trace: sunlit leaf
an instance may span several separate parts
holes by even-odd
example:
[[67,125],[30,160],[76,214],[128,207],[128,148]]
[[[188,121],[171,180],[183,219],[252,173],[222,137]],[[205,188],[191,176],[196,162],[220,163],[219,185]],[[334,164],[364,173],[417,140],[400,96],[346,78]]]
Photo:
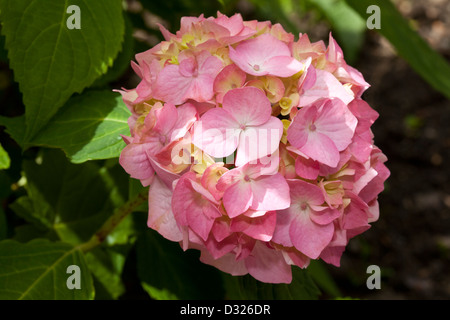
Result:
[[119,156],[121,151],[125,146],[120,134],[129,135],[129,127],[127,121],[130,113],[123,101],[120,94],[109,91],[90,91],[78,96],[70,99],[67,103],[54,118],[52,118],[44,130],[39,133],[35,139],[33,139],[32,144],[63,149],[72,162],[79,163],[90,160],[114,158]]
[[[29,142],[45,125],[74,92],[80,92],[85,88],[93,83],[96,78],[105,73],[120,50],[124,32],[124,26],[121,0],[69,1],[38,0],[32,1],[2,0],[0,3],[2,27],[2,33],[6,39],[5,43],[11,67],[14,71],[15,79],[19,84],[26,110],[25,117],[26,126],[24,138],[25,143]],[[71,4],[76,4],[80,10],[80,29],[69,29],[66,22],[72,14],[66,11]]]
[[[0,242],[0,299],[21,300],[61,300],[94,299],[94,292],[92,278],[87,268],[85,260],[82,252],[68,244],[60,242],[51,242],[47,240],[37,239],[25,244],[10,240],[5,240]],[[67,284],[68,279],[72,273],[67,271],[68,267],[73,265],[79,267],[79,279],[80,289],[70,288]]]

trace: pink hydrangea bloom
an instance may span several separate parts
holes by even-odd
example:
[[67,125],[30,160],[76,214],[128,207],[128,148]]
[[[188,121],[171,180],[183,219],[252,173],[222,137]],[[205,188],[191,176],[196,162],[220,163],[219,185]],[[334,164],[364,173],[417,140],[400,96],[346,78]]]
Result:
[[350,240],[368,229],[379,217],[378,197],[390,172],[385,165],[387,158],[375,144],[371,127],[379,115],[360,97],[369,86],[360,72],[347,64],[342,50],[330,34],[327,47],[323,41],[311,43],[306,34],[300,34],[297,40],[279,24],[272,25],[269,21],[244,21],[239,13],[229,17],[219,13],[216,17],[182,17],[179,31],[172,33],[160,25],[165,40],[147,51],[137,54],[132,67],[141,80],[135,89],[119,91],[132,114],[128,121],[131,136],[122,136],[127,145],[120,155],[120,164],[130,176],[149,188],[148,226],[170,241],[179,242],[183,250],[199,250],[201,261],[233,275],[249,274],[259,281],[271,283],[288,283],[292,281],[291,267],[307,268],[311,260],[318,259],[337,266]]

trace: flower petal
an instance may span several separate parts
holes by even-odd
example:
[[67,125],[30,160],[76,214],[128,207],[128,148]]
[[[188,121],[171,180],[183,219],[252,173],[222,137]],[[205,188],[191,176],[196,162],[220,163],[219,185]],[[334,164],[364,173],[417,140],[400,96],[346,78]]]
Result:
[[228,91],[223,98],[223,109],[228,111],[236,120],[241,126],[255,126],[262,125],[270,119],[272,110],[270,102],[262,90],[254,87],[245,87],[243,88],[238,88]]
[[122,151],[119,160],[119,162],[128,174],[133,178],[141,180],[145,180],[150,178],[154,176],[155,172],[147,155],[146,148],[146,144],[128,144]]
[[276,212],[272,211],[273,212],[268,212],[262,216],[253,218],[243,215],[231,220],[231,224],[230,229],[231,232],[242,232],[255,239],[260,240],[266,242],[270,241],[272,238],[276,223]]
[[308,139],[304,146],[299,150],[311,158],[322,163],[331,167],[336,167],[339,162],[340,157],[339,152],[334,143],[327,135],[315,131],[308,134]]
[[229,217],[233,218],[243,213],[248,210],[252,202],[253,197],[250,183],[245,181],[239,181],[228,188],[225,192],[223,198],[223,203]]
[[317,224],[311,220],[308,214],[298,214],[291,224],[289,232],[293,245],[304,254],[312,259],[318,258],[323,250],[330,242],[332,238],[334,230],[334,224],[321,225]]
[[350,111],[346,105],[340,99],[327,99],[320,108],[315,124],[317,128],[317,132],[324,134],[331,138],[338,151],[343,151],[351,143],[357,123],[357,119]]
[[270,248],[264,242],[257,241],[252,252],[249,257],[245,260],[245,264],[249,273],[257,280],[268,283],[290,283],[292,279],[291,267],[286,263],[281,252]]
[[[256,164],[257,160],[273,154],[279,147],[279,143],[283,133],[283,124],[278,118],[270,117],[270,119],[265,123],[261,125],[253,127],[248,127],[241,133],[237,149],[236,160],[235,162],[236,166],[241,166],[247,163]],[[269,159],[265,159],[265,164],[269,165]]]
[[215,158],[227,157],[237,149],[239,136],[242,130],[241,130],[236,120],[225,110],[221,108],[215,108],[209,110],[204,114],[199,122],[197,122],[194,128],[193,139],[193,144]]
[[149,189],[149,194],[148,203],[149,207],[147,225],[151,228],[159,232],[164,238],[177,242],[183,240],[183,235],[177,224],[172,211],[172,191],[163,183],[157,178],[155,178]]
[[[249,39],[242,42],[234,49],[230,46],[229,51],[229,57],[238,67],[247,73],[256,76],[260,76],[269,74],[271,73],[263,68],[264,64],[274,57],[284,56],[291,57],[291,53],[289,48],[285,43],[269,34],[264,34],[255,38]],[[281,66],[282,70],[287,66]],[[273,68],[269,70],[273,72]]]
[[262,68],[267,74],[279,77],[289,77],[301,71],[303,67],[303,64],[294,58],[287,56],[276,56],[278,57],[273,57],[263,64]]
[[269,176],[262,176],[251,182],[251,187],[253,194],[253,201],[250,209],[257,210],[263,210],[267,211],[276,210],[280,210],[288,208],[290,204],[289,187],[284,177],[279,173]]

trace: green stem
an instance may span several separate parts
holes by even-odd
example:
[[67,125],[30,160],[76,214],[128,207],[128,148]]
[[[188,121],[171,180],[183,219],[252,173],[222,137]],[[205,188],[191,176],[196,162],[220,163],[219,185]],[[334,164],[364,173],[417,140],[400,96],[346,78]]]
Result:
[[87,252],[91,250],[101,244],[112,231],[120,224],[122,220],[132,212],[143,203],[148,200],[148,190],[144,190],[135,197],[116,210],[114,213],[102,226],[88,241],[81,244],[77,247],[83,252]]

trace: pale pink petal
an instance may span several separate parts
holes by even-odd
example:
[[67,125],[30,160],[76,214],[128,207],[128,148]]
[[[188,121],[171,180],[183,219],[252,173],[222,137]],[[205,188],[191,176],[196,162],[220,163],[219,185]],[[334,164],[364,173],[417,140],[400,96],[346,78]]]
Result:
[[243,88],[238,88],[228,91],[223,98],[223,109],[228,111],[236,120],[241,126],[255,126],[262,125],[270,119],[272,110],[270,102],[262,90],[254,87],[245,87]]
[[357,194],[371,181],[378,175],[378,172],[373,168],[369,168],[368,170],[364,172],[364,173],[358,180],[354,182],[352,191],[356,193]]
[[316,223],[320,225],[325,225],[329,224],[336,219],[340,217],[340,212],[335,208],[313,206],[312,206],[311,207],[312,211],[310,215],[311,220]]
[[262,216],[265,214],[266,214],[267,211],[257,211],[250,209],[246,211],[243,215],[248,216],[246,217],[254,218]]
[[238,239],[238,244],[234,251],[236,256],[236,261],[245,260],[251,253],[254,248],[255,245],[258,241],[242,233],[240,233]]
[[229,217],[232,218],[237,216],[247,211],[252,203],[253,198],[251,186],[249,182],[245,181],[240,181],[229,187],[225,192],[223,196],[223,203]]
[[305,212],[296,216],[291,224],[289,232],[293,245],[301,252],[312,259],[317,259],[323,250],[330,242],[332,238],[334,230],[334,224],[321,225],[317,224],[310,219],[309,215]]
[[292,279],[291,267],[286,263],[281,252],[270,248],[264,242],[257,241],[253,250],[249,257],[245,260],[245,264],[249,273],[257,280],[267,283],[290,283]]
[[292,222],[296,215],[294,211],[290,209],[283,210],[277,211],[277,217],[276,226],[273,234],[272,241],[283,246],[288,247],[293,247],[293,246],[289,232],[290,226]]
[[[214,204],[217,205],[219,204],[208,190],[202,186],[202,184],[194,180],[190,180],[192,188],[200,195],[205,199]],[[215,214],[214,215],[215,217],[219,217],[222,215],[218,212]]]
[[334,143],[327,135],[315,131],[308,134],[308,139],[306,143],[299,149],[304,153],[311,158],[322,163],[331,167],[336,167],[339,162],[340,157],[339,152]]
[[181,226],[188,226],[188,222],[186,214],[186,208],[191,205],[193,201],[192,192],[192,187],[189,178],[193,177],[194,173],[189,172],[182,176],[177,182],[173,192],[172,201],[172,208],[174,216],[177,222]]
[[183,235],[177,224],[172,211],[172,191],[163,183],[156,177],[150,187],[149,191],[148,206],[149,206],[147,226],[159,232],[164,238],[177,242],[183,240]]
[[146,144],[128,144],[122,151],[120,155],[119,162],[128,174],[133,178],[141,180],[145,180],[150,178],[154,176],[155,172],[147,155],[146,148],[147,148]]
[[253,201],[250,209],[257,210],[263,210],[267,211],[276,210],[280,210],[288,208],[290,204],[289,186],[284,177],[279,173],[269,176],[262,176],[251,182],[251,187],[253,194]]
[[213,103],[205,102],[198,102],[194,100],[188,100],[188,103],[192,104],[196,109],[199,116],[203,115],[205,112],[216,107],[217,106]]
[[390,173],[389,169],[382,163],[378,162],[374,167],[379,174],[374,178],[360,191],[359,195],[366,203],[370,203],[372,200],[376,199],[377,195],[384,190],[384,184],[385,180],[389,177]]
[[211,265],[217,268],[222,271],[230,274],[236,276],[244,275],[248,273],[244,260],[236,261],[235,255],[230,253],[223,256],[215,260],[212,255],[208,252],[206,250],[202,250],[201,254],[200,259],[203,263]]
[[239,125],[235,119],[225,110],[221,108],[215,108],[206,112],[201,119],[194,127],[193,140],[193,144],[210,155],[217,158],[226,157],[233,153],[236,149],[238,145],[239,137],[241,130]]
[[311,107],[305,107],[299,110],[299,111],[290,125],[287,131],[287,138],[290,144],[298,149],[302,147],[307,143],[308,139],[309,127],[312,122],[316,119],[317,115],[317,108],[313,106]]
[[[196,233],[205,241],[206,241],[208,237],[214,222],[214,218],[211,218],[205,215],[203,210],[205,206],[209,206],[213,205],[209,203],[202,205],[204,206],[200,206],[193,201],[189,206],[186,206],[186,214],[187,222],[190,228]],[[207,210],[213,210],[212,208]]]
[[158,177],[168,186],[171,186],[174,181],[178,179],[181,176],[168,170],[159,164],[153,157],[149,156],[149,160]]
[[379,213],[380,215],[379,208],[379,204],[377,200],[375,200],[371,203],[370,203],[368,211],[369,215],[368,216],[368,222],[371,223],[377,221],[379,218]]
[[208,190],[214,198],[217,201],[221,199],[223,195],[223,192],[217,189],[217,185],[218,181],[228,170],[227,168],[223,167],[223,163],[214,163],[205,170],[201,179],[202,186]]
[[350,112],[345,104],[340,99],[330,99],[325,101],[323,105],[321,106],[317,117],[314,123],[317,131],[326,135],[331,138],[336,147],[340,151],[344,150],[351,142],[357,123],[356,117]]
[[[299,204],[303,202],[307,203],[309,205],[314,205],[318,206],[324,204],[324,198],[323,194],[321,190],[318,186],[299,179],[293,180],[287,180],[290,188],[291,204]],[[290,207],[295,211],[294,206]]]
[[199,69],[198,72],[200,76],[203,76],[207,75],[212,78],[212,80],[210,84],[212,88],[214,80],[218,73],[222,70],[223,66],[223,63],[218,57],[211,55],[207,50],[203,51],[197,56],[198,66]]
[[360,99],[354,99],[348,106],[349,110],[357,117],[358,121],[358,126],[363,126],[365,130],[369,129],[370,127],[375,121],[379,116],[378,112],[376,112],[373,108],[372,109],[368,103]]
[[235,162],[236,166],[241,166],[247,163],[256,164],[258,159],[262,159],[269,155],[271,155],[278,150],[280,141],[283,133],[283,123],[277,118],[271,116],[266,123],[258,126],[247,127],[240,135],[239,144],[237,148],[236,160]]
[[340,267],[340,260],[342,255],[345,250],[345,246],[336,246],[332,247],[328,247],[323,250],[320,256],[321,259],[325,261],[325,262],[333,265],[337,267]]
[[197,109],[192,103],[186,103],[176,108],[177,114],[176,120],[177,120],[172,129],[170,141],[174,141],[183,137],[184,137],[187,132],[197,119]]
[[174,105],[170,103],[166,103],[163,107],[155,110],[156,122],[152,130],[153,131],[158,133],[162,136],[167,136],[167,142],[169,142],[170,137],[169,137],[172,130],[174,126],[177,121],[178,115],[177,109]]
[[[237,244],[237,238],[236,234],[234,234],[219,242],[213,237],[210,236],[204,243],[208,251],[212,256],[214,259],[218,259],[231,252],[236,248]],[[214,228],[214,226],[213,225],[212,233]]]
[[232,235],[231,231],[230,230],[230,220],[224,216],[224,218],[220,218],[215,220],[214,224],[211,230],[213,236],[216,241],[220,242],[231,235]]
[[318,162],[311,159],[300,156],[298,156],[295,162],[295,170],[297,174],[298,175],[303,178],[306,179],[310,180],[314,180],[318,177],[319,173],[320,165]]
[[[270,74],[270,70],[292,75],[301,70],[302,65],[299,63],[299,68],[295,72],[290,68],[293,66],[280,66],[280,69],[274,70],[274,63],[269,64],[270,69],[269,71],[265,70],[264,64],[268,62],[271,58],[283,56],[291,57],[291,53],[289,47],[283,42],[268,34],[264,34],[255,38],[243,41],[234,49],[230,46],[229,53],[230,59],[245,72],[255,76],[260,76]],[[285,71],[286,68],[289,71]]]
[[214,21],[216,23],[221,26],[225,27],[229,32],[229,35],[232,36],[236,35],[241,32],[244,27],[243,22],[242,15],[237,13],[230,17],[225,16],[227,15],[221,15],[217,17]]
[[303,67],[303,64],[294,58],[287,56],[276,56],[278,57],[273,57],[263,64],[262,68],[268,74],[279,77],[289,77],[301,71]]
[[184,102],[188,99],[192,99],[201,102],[209,101],[213,96],[213,83],[216,76],[222,67],[222,63],[220,59],[211,55],[206,51],[202,51],[195,57],[189,56],[180,61],[180,65],[167,65],[160,71],[156,79],[156,83],[154,91],[154,96],[161,100],[178,105]]
[[159,29],[163,36],[166,41],[170,41],[171,39],[176,37],[176,36],[166,29],[162,24],[158,23],[155,24],[159,27]]
[[231,64],[222,69],[222,70],[217,76],[214,81],[213,87],[216,94],[217,102],[222,103],[224,94],[233,89],[242,87],[244,85],[246,78],[246,74],[241,70],[234,64]]
[[242,215],[231,220],[230,231],[235,232],[242,232],[255,239],[267,242],[271,240],[272,238],[276,223],[276,212],[272,211],[273,212],[268,212],[264,215],[259,217],[251,218],[247,216]]
[[357,161],[361,163],[365,163],[368,159],[373,149],[373,147],[372,143],[367,141],[357,134],[354,135],[352,143],[349,146],[350,152],[351,150],[352,155]]
[[184,96],[184,101],[188,99],[192,99],[200,102],[204,102],[208,101],[212,98],[214,94],[213,89],[213,85],[214,77],[209,75],[202,75],[195,78],[191,81],[191,85]]
[[342,229],[353,229],[367,226],[368,222],[368,214],[367,216],[368,205],[363,201],[356,195],[352,193],[347,193],[347,195],[351,200],[350,204],[346,207],[344,211],[344,215],[342,221]]
[[287,263],[292,265],[293,264],[301,268],[305,268],[309,265],[310,261],[310,258],[300,252],[296,250],[288,250],[290,249],[283,251],[283,254]]
[[177,105],[182,104],[186,100],[185,98],[186,94],[191,87],[192,79],[191,77],[185,77],[180,74],[179,67],[178,65],[166,65],[158,75],[157,80],[155,86],[154,96],[161,100]]
[[224,173],[218,181],[217,185],[217,189],[222,192],[232,185],[239,182],[243,180],[245,175],[243,171],[246,167],[242,167],[240,168],[235,168]]
[[[354,98],[335,77],[329,72],[324,70],[316,69],[312,66],[309,66],[306,78],[314,78],[313,74],[315,73],[315,80],[314,84],[310,85],[309,87],[305,85],[304,89],[300,97],[300,106],[305,106],[311,104],[316,101],[325,97],[330,98],[338,98],[346,104],[350,103]],[[307,81],[305,78],[305,82]]]

